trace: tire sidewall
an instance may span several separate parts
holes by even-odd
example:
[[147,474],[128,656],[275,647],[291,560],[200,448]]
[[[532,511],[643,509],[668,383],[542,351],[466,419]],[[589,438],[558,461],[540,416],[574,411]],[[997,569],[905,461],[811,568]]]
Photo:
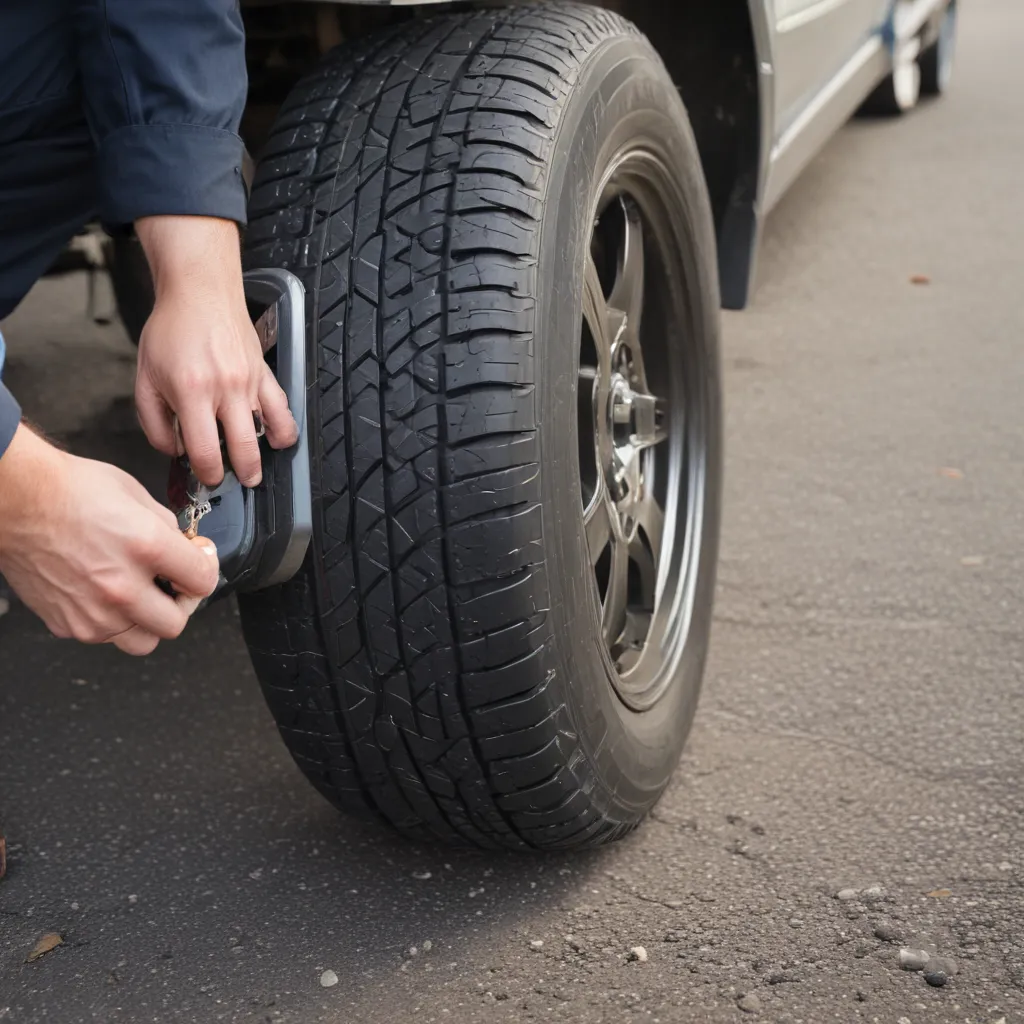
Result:
[[[539,279],[536,339],[543,461],[544,531],[557,662],[553,684],[569,710],[596,784],[593,798],[609,816],[636,821],[660,796],[678,761],[696,709],[709,637],[717,558],[721,473],[720,374],[718,361],[719,301],[714,234],[698,152],[682,103],[658,57],[645,40],[634,37],[608,41],[589,58],[568,100],[555,145],[540,247],[540,268],[552,268]],[[626,706],[614,691],[600,627],[600,602],[583,532],[577,430],[577,391],[583,271],[602,175],[623,145],[638,138],[678,175],[675,201],[680,213],[681,252],[687,271],[683,283],[690,317],[682,336],[695,338],[705,345],[708,446],[701,545],[687,641],[673,683],[654,708],[639,714]]]

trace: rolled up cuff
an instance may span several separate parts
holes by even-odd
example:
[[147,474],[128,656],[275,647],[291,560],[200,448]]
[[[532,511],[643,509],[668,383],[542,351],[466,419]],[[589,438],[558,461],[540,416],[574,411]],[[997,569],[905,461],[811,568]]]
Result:
[[206,216],[227,219],[244,225],[246,219],[246,192],[242,174],[244,147],[239,135],[221,129],[191,125],[135,125],[119,129],[103,140],[99,148],[100,212],[102,220],[113,227],[123,227],[142,217],[166,215]]

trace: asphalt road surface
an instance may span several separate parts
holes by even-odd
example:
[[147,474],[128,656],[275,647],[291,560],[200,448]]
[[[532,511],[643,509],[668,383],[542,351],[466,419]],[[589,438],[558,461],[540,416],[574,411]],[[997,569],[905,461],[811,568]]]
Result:
[[[262,704],[230,604],[215,608],[145,663],[56,641],[22,608],[0,621],[0,819],[9,844],[9,875],[0,885],[0,1019],[6,1024],[89,1022],[596,1022],[876,1021],[891,1024],[1024,1022],[1024,625],[1024,193],[1023,6],[1016,0],[963,4],[961,61],[953,95],[901,122],[854,122],[839,135],[770,219],[754,308],[727,318],[728,496],[717,623],[704,703],[681,771],[653,819],[633,840],[595,854],[542,860],[494,857],[412,846],[382,829],[341,819],[299,778]],[[82,452],[111,458],[158,484],[163,462],[148,455],[130,414],[132,351],[116,327],[94,327],[84,318],[85,282],[75,277],[42,285],[6,327],[12,350],[10,376],[29,413]],[[958,973],[941,989],[898,967],[902,945],[956,958]],[[60,932],[64,944],[31,964],[25,956],[44,932]]]

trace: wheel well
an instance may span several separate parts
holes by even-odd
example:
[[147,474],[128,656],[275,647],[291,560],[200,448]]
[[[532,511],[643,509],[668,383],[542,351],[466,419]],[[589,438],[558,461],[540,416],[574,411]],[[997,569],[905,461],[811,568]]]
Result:
[[[744,306],[748,295],[756,234],[756,203],[760,162],[760,120],[758,62],[747,0],[598,0],[597,5],[612,9],[636,23],[658,49],[688,109],[710,194],[718,242],[723,304],[732,309]],[[315,64],[321,53],[343,38],[354,38],[395,21],[445,8],[403,3],[400,7],[360,3],[258,2],[243,0],[248,38],[251,92],[241,132],[250,150],[258,154],[279,105],[296,80]],[[490,0],[475,0],[480,7]]]
[[678,0],[670,4],[660,0],[607,0],[601,5],[612,8],[638,25],[657,47],[686,104],[699,148],[712,203],[719,248],[720,271],[724,305],[737,309],[745,304],[749,288],[756,229],[756,205],[760,160],[760,112],[757,56],[747,0]]

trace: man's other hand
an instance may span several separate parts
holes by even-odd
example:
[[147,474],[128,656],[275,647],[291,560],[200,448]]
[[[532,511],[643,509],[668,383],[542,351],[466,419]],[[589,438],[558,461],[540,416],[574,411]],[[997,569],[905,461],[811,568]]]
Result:
[[266,363],[244,300],[237,226],[233,222],[201,217],[161,216],[139,220],[135,225],[153,274],[156,300],[153,312],[144,329],[139,349],[136,401],[140,421],[151,445],[169,455],[180,455],[174,428],[174,415],[178,420],[185,449],[198,478],[210,487],[220,484],[224,474],[218,429],[221,424],[232,468],[244,486],[254,486],[261,481],[261,463],[253,412],[261,414],[269,443],[276,448],[287,448],[297,441],[297,429],[285,396]]
[[[55,635],[93,644],[110,642],[132,655],[148,655],[161,640],[179,637],[202,598],[212,593],[218,581],[218,561],[213,543],[200,538],[190,543],[179,530],[175,516],[150,496],[140,483],[115,467],[63,453],[21,425],[0,463],[0,571],[24,602],[39,615]],[[168,581],[178,596],[170,597],[156,585],[157,578]]]

